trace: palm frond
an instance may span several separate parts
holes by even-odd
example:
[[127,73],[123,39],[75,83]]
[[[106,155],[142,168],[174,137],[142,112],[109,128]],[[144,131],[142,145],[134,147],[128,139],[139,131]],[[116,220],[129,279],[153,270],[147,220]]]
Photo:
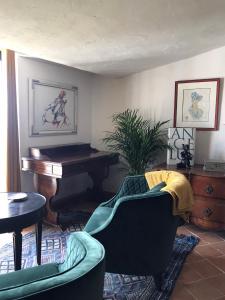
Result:
[[106,132],[106,136],[103,140],[108,146],[111,150],[119,152],[122,156],[127,162],[129,166],[129,174],[140,174],[144,172],[150,162],[153,161],[157,154],[162,151],[169,148],[165,139],[165,132],[163,128],[169,122],[167,121],[159,122],[152,124],[151,120],[146,120],[140,115],[137,109],[134,110],[128,109],[121,113],[117,113],[112,116],[112,121],[114,125],[114,132]]

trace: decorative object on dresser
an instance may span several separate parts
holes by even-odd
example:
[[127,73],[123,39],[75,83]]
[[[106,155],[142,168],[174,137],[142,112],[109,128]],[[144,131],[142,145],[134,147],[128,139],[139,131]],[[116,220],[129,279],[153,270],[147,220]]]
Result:
[[63,84],[31,79],[29,81],[29,122],[30,136],[50,135],[63,134],[73,134],[77,132],[77,111],[78,93],[78,89],[79,88]]
[[91,147],[89,143],[77,143],[75,144],[59,145],[49,146],[31,147],[29,150],[30,157],[22,157],[22,171],[30,171],[34,173],[33,179],[35,188],[38,192],[46,197],[47,203],[46,207],[47,209],[46,221],[51,224],[58,224],[59,220],[58,215],[58,204],[56,208],[56,203],[63,203],[64,200],[70,201],[72,198],[75,202],[79,195],[66,195],[59,192],[63,190],[64,182],[69,178],[72,187],[73,184],[71,176],[82,173],[87,172],[93,182],[93,187],[89,193],[92,200],[97,199],[102,199],[104,196],[102,185],[103,180],[108,177],[109,169],[109,165],[118,163],[118,154],[104,151],[99,151]]
[[218,114],[219,102],[220,82],[220,78],[212,78],[210,79],[187,80],[179,81],[175,81],[175,92],[174,115],[174,127],[193,127],[198,129],[196,130],[218,130]]
[[177,170],[175,166],[171,166],[164,164],[154,167],[155,170],[160,170],[165,169],[177,171],[183,173],[189,180],[191,184],[193,190],[194,196],[194,204],[191,215],[191,222],[200,227],[204,229],[213,230],[225,230],[225,190],[224,186],[225,182],[225,174],[220,172],[212,171],[208,172],[203,170],[203,165],[196,165],[189,169],[185,169]]
[[225,161],[221,161],[209,160],[210,161],[205,161],[204,164],[203,169],[206,171],[214,171],[221,172],[225,174]]
[[191,166],[190,162],[192,161],[192,157],[193,157],[191,153],[190,152],[189,145],[187,144],[182,144],[183,148],[183,151],[181,151],[181,162],[177,164],[177,168],[179,169],[180,168],[190,168]]
[[189,145],[189,149],[191,156],[192,154],[192,159],[190,162],[191,165],[194,165],[195,144],[196,129],[194,128],[169,128],[168,131],[168,144],[170,147],[167,151],[167,164],[170,165],[175,165],[181,161],[182,159],[181,153],[183,150],[183,144],[185,145]]

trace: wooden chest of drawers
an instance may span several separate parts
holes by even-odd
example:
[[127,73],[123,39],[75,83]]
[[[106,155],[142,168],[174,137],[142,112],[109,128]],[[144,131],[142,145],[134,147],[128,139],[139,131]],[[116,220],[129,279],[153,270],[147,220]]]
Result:
[[193,190],[194,196],[194,205],[192,211],[191,218],[191,222],[200,227],[205,229],[214,230],[225,230],[225,174],[218,172],[209,172],[203,171],[203,165],[197,165],[193,167],[189,170],[177,170],[175,166],[160,165],[155,169],[167,169],[177,171],[183,173],[189,180],[191,184]]
[[190,181],[193,189],[194,195],[194,206],[192,211],[191,220],[194,224],[206,229],[213,229],[217,230],[221,229],[225,229],[225,178],[223,174],[218,175],[218,173],[210,172],[205,172],[205,174],[190,174]]

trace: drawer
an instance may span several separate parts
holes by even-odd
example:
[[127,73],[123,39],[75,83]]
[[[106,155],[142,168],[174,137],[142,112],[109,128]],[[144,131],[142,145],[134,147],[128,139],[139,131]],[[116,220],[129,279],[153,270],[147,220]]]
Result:
[[195,196],[194,206],[193,207],[191,215],[191,219],[192,223],[205,229],[214,230],[214,229],[218,230],[222,230],[225,229],[225,200],[223,200],[215,198],[208,198],[200,196]]
[[204,176],[192,175],[191,178],[191,184],[193,191],[194,195],[198,195],[207,197],[220,198],[224,198],[225,200],[225,178],[219,178]]
[[40,163],[35,165],[34,163],[34,170],[37,174],[41,174],[52,175],[52,164],[48,163],[44,163],[40,162]]
[[194,203],[192,211],[192,216],[207,220],[215,221],[223,223],[225,223],[225,200],[218,199],[214,198],[207,198],[199,196],[195,196]]

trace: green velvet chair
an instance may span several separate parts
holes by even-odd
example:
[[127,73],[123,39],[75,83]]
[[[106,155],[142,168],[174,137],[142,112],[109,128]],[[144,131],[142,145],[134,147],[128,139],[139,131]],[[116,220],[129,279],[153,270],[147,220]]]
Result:
[[21,270],[3,275],[0,275],[0,299],[3,300],[20,299],[45,300],[49,299],[60,300],[102,300],[103,295],[104,275],[104,262],[105,252],[103,246],[86,232],[79,232],[75,233],[72,233],[67,244],[67,255],[64,262],[59,264],[55,263],[47,264]]
[[158,289],[161,288],[163,278],[162,275],[168,264],[172,251],[177,228],[181,221],[181,217],[172,215],[172,198],[170,194],[159,190],[166,185],[163,182],[149,190],[145,177],[141,176],[130,176],[126,177],[118,193],[110,200],[99,205],[90,218],[84,229],[88,233],[98,240],[104,245],[106,253],[106,272],[137,275],[152,275]]

